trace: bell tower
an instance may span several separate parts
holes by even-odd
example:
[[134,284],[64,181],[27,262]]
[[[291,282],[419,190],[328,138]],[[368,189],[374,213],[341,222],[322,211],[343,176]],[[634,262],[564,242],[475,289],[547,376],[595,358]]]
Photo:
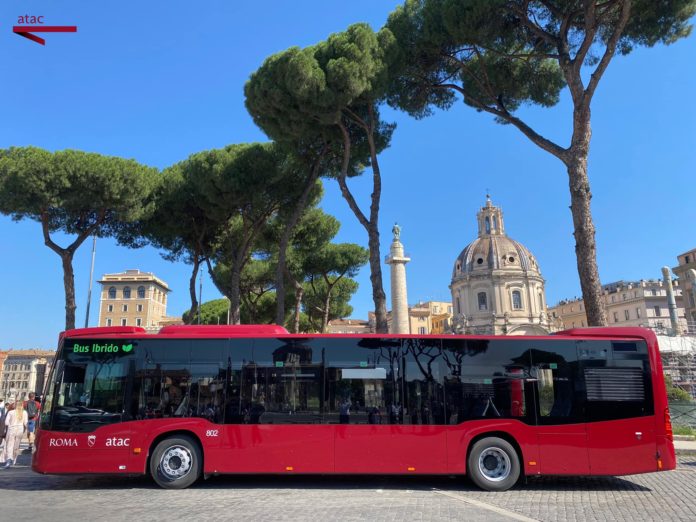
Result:
[[502,210],[500,208],[493,205],[489,194],[487,194],[485,206],[481,208],[477,214],[478,224],[478,237],[482,237],[494,235],[505,235]]

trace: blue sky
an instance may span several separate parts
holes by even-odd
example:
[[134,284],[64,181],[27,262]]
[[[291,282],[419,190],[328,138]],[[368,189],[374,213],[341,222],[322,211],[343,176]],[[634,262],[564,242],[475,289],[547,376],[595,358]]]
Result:
[[[52,150],[71,148],[132,158],[161,169],[200,150],[265,139],[244,109],[243,83],[268,55],[291,46],[312,44],[361,20],[378,29],[399,1],[280,0],[249,2],[197,1],[110,2],[6,0],[0,4],[0,100],[1,106],[0,147],[33,145]],[[559,161],[537,148],[512,127],[498,125],[488,116],[460,105],[419,122],[387,109],[384,116],[398,124],[391,147],[382,154],[383,190],[381,217],[382,257],[387,253],[394,221],[402,226],[401,238],[413,260],[407,267],[409,300],[448,299],[452,266],[458,254],[476,235],[475,215],[489,188],[493,201],[504,209],[507,234],[526,245],[537,257],[545,278],[548,303],[579,294],[566,172]],[[676,265],[676,255],[696,246],[696,107],[689,98],[696,89],[696,71],[693,66],[696,36],[671,46],[640,50],[612,62],[593,101],[593,136],[589,164],[601,281],[660,277],[660,267]],[[0,300],[0,348],[53,347],[64,322],[64,297],[59,257],[43,245],[39,224],[29,221],[16,223],[0,215],[0,269],[4,299]],[[108,240],[99,240],[94,277],[131,268],[154,272],[172,286],[168,312],[175,316],[188,308],[188,266],[165,262],[155,249],[127,250]],[[571,107],[566,95],[554,109],[525,108],[519,113],[541,133],[565,145],[570,133]],[[343,223],[337,240],[367,245],[366,235],[331,181],[321,206]],[[25,14],[45,16],[46,25],[78,25],[78,34],[48,34],[45,48],[13,34],[11,27]],[[91,244],[86,243],[75,256],[77,324],[84,324]],[[372,305],[368,268],[359,274],[360,289],[352,301],[355,317],[365,318]],[[369,177],[352,183],[365,209],[369,192]],[[203,290],[204,301],[219,295],[206,277]],[[91,324],[97,320],[98,292],[91,308]],[[388,266],[384,266],[385,284],[388,290]],[[57,236],[63,245],[69,238]]]

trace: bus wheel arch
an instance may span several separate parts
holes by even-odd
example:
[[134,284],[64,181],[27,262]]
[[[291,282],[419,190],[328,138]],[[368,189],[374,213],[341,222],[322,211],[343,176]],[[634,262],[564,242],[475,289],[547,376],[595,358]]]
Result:
[[[522,449],[516,439],[506,432],[494,431],[481,433],[472,438],[467,448],[466,461],[467,476],[478,486],[489,491],[504,491],[514,486],[524,474]],[[496,473],[493,469],[491,474],[479,472],[479,465],[482,459],[489,459],[494,463],[499,460],[501,470]]]
[[153,480],[161,487],[171,489],[183,489],[193,484],[202,476],[204,467],[204,454],[202,442],[195,433],[187,430],[177,430],[164,432],[155,437],[149,447],[146,470]]

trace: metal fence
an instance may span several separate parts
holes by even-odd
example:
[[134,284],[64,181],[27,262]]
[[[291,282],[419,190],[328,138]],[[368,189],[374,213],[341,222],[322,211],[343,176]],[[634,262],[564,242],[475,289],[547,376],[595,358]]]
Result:
[[686,426],[696,428],[696,402],[675,402],[669,402],[670,415],[673,426]]

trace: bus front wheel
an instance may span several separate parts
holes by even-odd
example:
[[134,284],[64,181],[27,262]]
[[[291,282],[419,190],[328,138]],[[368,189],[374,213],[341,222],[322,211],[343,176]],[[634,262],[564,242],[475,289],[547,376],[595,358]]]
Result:
[[505,491],[515,485],[520,475],[520,463],[517,453],[512,445],[505,440],[497,437],[487,437],[476,442],[471,449],[467,463],[468,475],[475,484],[486,491]]
[[150,461],[150,473],[154,481],[161,487],[171,489],[183,489],[193,484],[201,476],[202,460],[201,451],[197,443],[191,438],[183,435],[166,438],[159,442],[152,453]]

